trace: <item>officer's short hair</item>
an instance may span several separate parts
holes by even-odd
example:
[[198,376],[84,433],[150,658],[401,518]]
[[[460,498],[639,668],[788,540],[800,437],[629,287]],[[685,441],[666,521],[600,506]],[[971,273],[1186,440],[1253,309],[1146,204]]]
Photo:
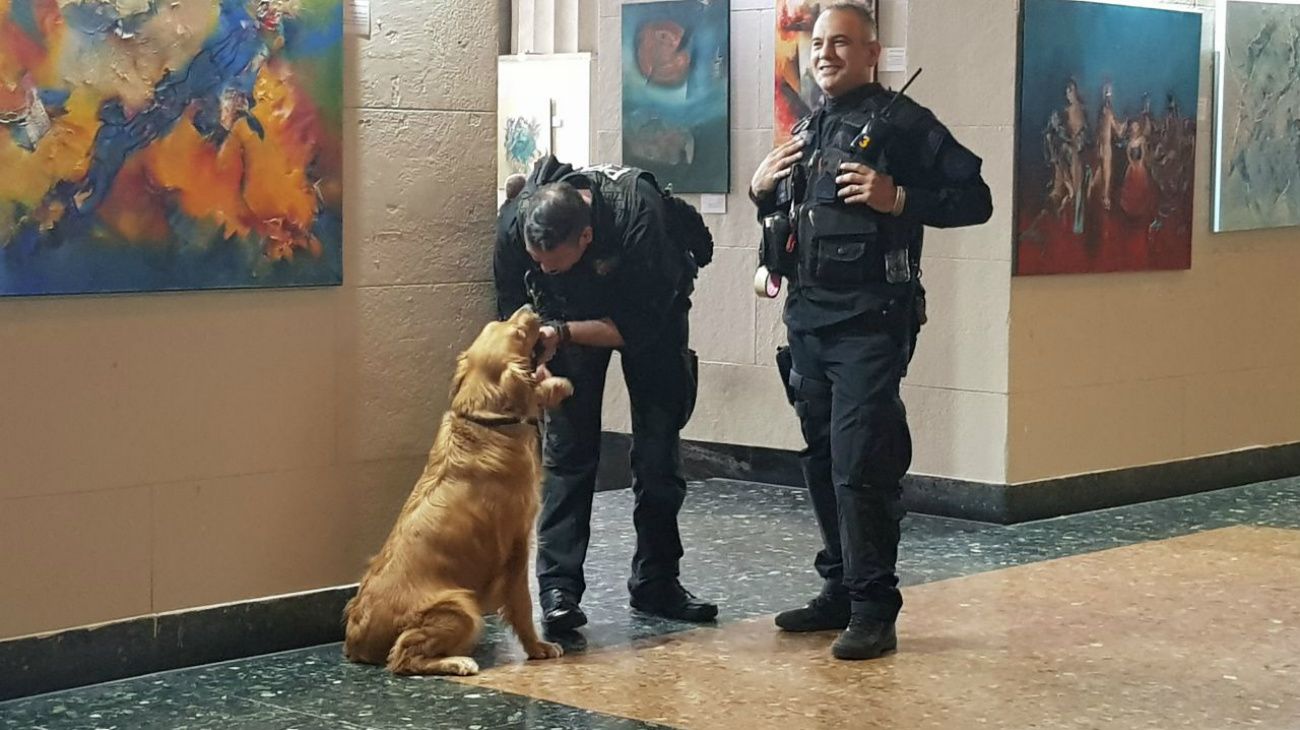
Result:
[[524,219],[524,236],[526,245],[542,251],[551,251],[572,240],[591,224],[591,208],[574,186],[566,182],[558,182],[543,186],[527,201]]
[[851,13],[858,17],[868,29],[869,41],[877,38],[878,30],[875,18],[870,10],[860,2],[852,0],[836,0],[821,9],[822,13],[833,11],[843,11]]

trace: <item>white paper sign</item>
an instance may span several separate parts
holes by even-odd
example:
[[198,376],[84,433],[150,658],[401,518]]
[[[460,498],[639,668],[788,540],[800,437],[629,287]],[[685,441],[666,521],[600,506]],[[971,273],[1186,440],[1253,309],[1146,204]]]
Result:
[[884,49],[884,59],[882,71],[886,72],[905,72],[907,69],[907,56],[905,47],[887,47]]
[[345,30],[349,33],[368,39],[371,35],[371,0],[348,0],[347,14]]
[[701,214],[726,214],[726,196],[723,194],[702,194],[700,210]]

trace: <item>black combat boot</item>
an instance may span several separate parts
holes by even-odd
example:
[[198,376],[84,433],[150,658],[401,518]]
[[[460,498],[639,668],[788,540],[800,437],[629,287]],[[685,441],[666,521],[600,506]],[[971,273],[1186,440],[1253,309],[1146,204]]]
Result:
[[833,644],[832,653],[835,658],[843,660],[863,660],[874,659],[896,650],[897,640],[894,621],[887,622],[868,615],[855,606],[847,628]]
[[820,594],[804,607],[788,610],[780,613],[776,616],[775,623],[781,629],[788,632],[814,632],[845,629],[850,624],[850,602],[847,596],[832,597],[825,594]]

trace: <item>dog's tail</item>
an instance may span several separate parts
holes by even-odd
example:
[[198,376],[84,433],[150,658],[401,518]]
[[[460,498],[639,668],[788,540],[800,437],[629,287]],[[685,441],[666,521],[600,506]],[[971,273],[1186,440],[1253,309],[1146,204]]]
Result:
[[370,602],[361,600],[363,594],[359,593],[348,601],[344,609],[345,629],[344,653],[347,659],[356,662],[375,663],[366,656],[364,649],[369,632],[371,614],[370,609]]

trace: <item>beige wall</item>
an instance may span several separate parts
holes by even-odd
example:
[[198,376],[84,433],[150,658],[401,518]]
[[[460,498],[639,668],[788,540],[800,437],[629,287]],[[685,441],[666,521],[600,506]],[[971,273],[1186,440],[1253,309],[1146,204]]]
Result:
[[[917,441],[914,472],[994,483],[1004,481],[1006,461],[1007,366],[1011,221],[1009,201],[1014,95],[1016,6],[1013,0],[881,0],[882,40],[886,46],[908,46],[909,69],[926,68],[910,95],[934,109],[960,139],[986,160],[986,176],[994,189],[997,211],[991,223],[975,229],[928,233],[924,266],[932,314],[904,391]],[[752,293],[757,227],[745,193],[751,174],[771,146],[772,121],[774,13],[772,0],[732,0],[732,188],[725,216],[706,216],[719,245],[715,262],[701,274],[692,321],[694,345],[703,359],[699,406],[684,436],[696,440],[792,449],[802,446],[793,412],[784,399],[772,359],[776,346],[784,341],[780,302],[757,300]],[[596,82],[596,160],[617,162],[621,155],[621,110],[619,56],[621,1],[603,0],[601,7]],[[625,392],[615,376],[607,396],[606,427],[618,431],[630,430]],[[907,79],[905,73],[887,73],[881,81],[897,88]],[[980,58],[978,75],[971,73],[971,58]],[[972,37],[970,28],[986,29]]]
[[489,249],[495,210],[495,77],[498,17],[494,4],[453,1],[375,0],[372,40],[348,40],[345,286],[332,289],[0,300],[0,638],[190,607],[355,582],[417,475],[445,403],[450,362],[461,346],[490,315]]
[[1300,441],[1300,234],[1295,228],[1219,235],[1210,233],[1212,124],[1208,100],[1212,98],[1213,2],[1164,2],[1155,5],[1200,6],[1205,12],[1201,79],[1196,180],[1196,220],[1191,271],[1014,279],[1011,289],[1012,314],[1009,481],[1018,482],[1164,462],[1248,448]]

